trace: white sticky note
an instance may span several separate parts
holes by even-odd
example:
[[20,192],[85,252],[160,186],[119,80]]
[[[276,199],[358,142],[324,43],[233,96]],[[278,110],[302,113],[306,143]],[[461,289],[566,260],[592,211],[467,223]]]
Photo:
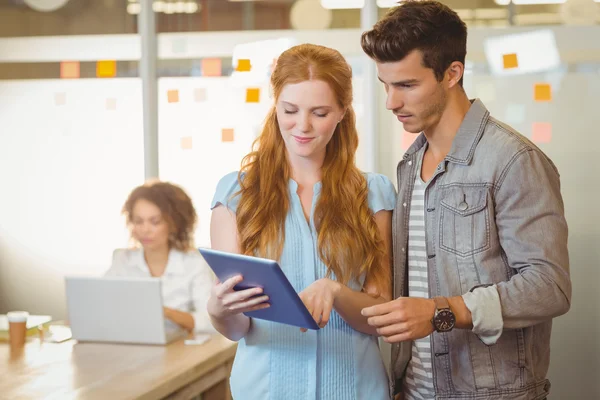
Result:
[[182,38],[176,38],[171,40],[171,49],[173,54],[179,54],[186,53],[187,51],[187,43],[186,39]]
[[482,82],[475,85],[475,96],[481,100],[484,104],[487,103],[492,102],[496,100],[496,89],[494,84],[490,82]]
[[521,104],[513,103],[509,103],[506,108],[506,112],[504,120],[509,124],[520,124],[525,121],[526,113],[526,109],[525,105]]

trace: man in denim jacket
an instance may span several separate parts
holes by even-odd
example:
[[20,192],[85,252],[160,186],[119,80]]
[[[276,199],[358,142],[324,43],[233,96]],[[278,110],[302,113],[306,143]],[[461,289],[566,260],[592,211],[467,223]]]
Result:
[[436,1],[405,2],[392,10],[362,37],[362,49],[376,62],[378,75],[387,92],[386,106],[403,124],[406,131],[420,134],[398,165],[398,198],[393,220],[394,301],[365,309],[363,313],[386,341],[392,343],[392,371],[391,388],[398,397],[448,399],[545,399],[549,392],[548,372],[552,319],[569,311],[571,295],[566,225],[558,172],[551,160],[525,137],[492,117],[480,100],[468,100],[462,85],[466,48],[467,29],[456,13]]

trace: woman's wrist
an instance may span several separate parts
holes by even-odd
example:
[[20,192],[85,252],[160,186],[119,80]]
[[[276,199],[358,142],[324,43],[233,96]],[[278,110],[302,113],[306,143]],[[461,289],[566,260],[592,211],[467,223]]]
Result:
[[334,304],[340,295],[340,294],[343,289],[343,285],[339,282],[331,279],[329,279],[329,282],[333,296],[333,297]]

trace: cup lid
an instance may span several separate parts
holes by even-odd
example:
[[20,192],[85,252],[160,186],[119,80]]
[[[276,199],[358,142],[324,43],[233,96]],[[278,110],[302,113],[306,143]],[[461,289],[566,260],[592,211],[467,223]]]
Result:
[[29,317],[29,313],[24,311],[13,311],[7,313],[7,317],[9,322],[26,322],[28,317]]

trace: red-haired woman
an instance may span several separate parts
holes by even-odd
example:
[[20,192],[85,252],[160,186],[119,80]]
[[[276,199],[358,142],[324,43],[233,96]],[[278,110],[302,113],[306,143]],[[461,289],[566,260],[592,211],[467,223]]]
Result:
[[292,399],[381,400],[390,398],[388,380],[379,350],[376,332],[361,314],[362,308],[388,301],[391,297],[391,211],[395,204],[395,188],[385,176],[361,172],[355,165],[358,137],[352,105],[352,70],[339,52],[322,46],[306,44],[287,49],[279,58],[271,79],[275,101],[253,151],[245,158],[240,172],[227,175],[219,182],[212,206],[211,237],[212,247],[224,251],[276,259],[322,330],[301,332],[298,328],[246,317],[242,312],[268,307],[268,299],[256,289],[234,292],[231,288],[241,281],[239,277],[215,284],[207,306],[214,327],[222,334],[239,343],[231,378],[232,395],[237,399]]

